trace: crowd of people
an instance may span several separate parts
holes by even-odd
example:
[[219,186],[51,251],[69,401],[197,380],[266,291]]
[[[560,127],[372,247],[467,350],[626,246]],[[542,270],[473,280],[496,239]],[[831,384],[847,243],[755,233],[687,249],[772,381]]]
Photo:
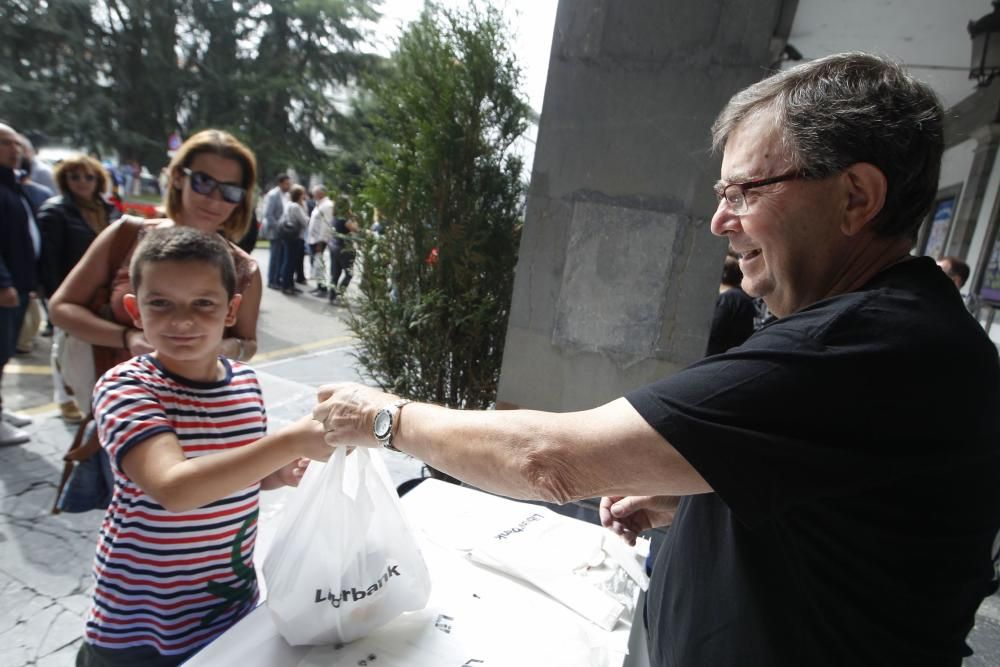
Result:
[[302,185],[293,185],[288,174],[282,173],[275,178],[275,184],[265,195],[263,205],[263,221],[260,231],[261,237],[271,242],[267,286],[291,297],[304,292],[297,285],[308,285],[304,258],[309,257],[312,278],[317,285],[309,294],[326,299],[333,305],[346,291],[353,277],[356,254],[355,240],[361,229],[348,197],[342,196],[335,202],[330,199],[323,185],[314,186],[309,193]]
[[[672,526],[654,560],[644,613],[651,664],[672,666],[893,664],[958,666],[969,652],[965,642],[981,599],[997,590],[996,540],[1000,526],[1000,368],[996,348],[966,309],[954,281],[930,259],[909,255],[936,193],[943,147],[943,111],[934,93],[892,61],[853,52],[822,58],[770,76],[733,96],[713,125],[713,146],[723,154],[712,232],[726,239],[742,278],[724,274],[719,307],[741,319],[698,363],[604,405],[572,413],[446,409],[350,382],[325,386],[300,420],[276,434],[266,434],[263,399],[249,361],[257,350],[256,326],[264,282],[255,260],[238,245],[252,224],[256,162],[252,152],[228,133],[207,129],[187,139],[170,161],[164,219],[119,218],[101,201],[101,167],[81,158],[55,170],[59,196],[35,206],[17,171],[23,148],[14,128],[0,124],[0,361],[9,359],[30,293],[40,287],[49,297],[49,315],[61,336],[77,337],[95,349],[94,436],[113,469],[114,493],[102,524],[95,560],[95,588],[76,665],[176,665],[238,621],[258,602],[252,546],[259,490],[296,484],[309,460],[325,460],[336,446],[373,446],[404,452],[470,485],[513,498],[557,503],[600,496],[600,521],[629,544],[649,528]],[[261,234],[273,244],[266,286],[296,297],[309,250],[319,296],[335,302],[351,275],[357,224],[346,201],[331,202],[322,188],[307,192],[282,173],[265,197]],[[751,298],[763,299],[771,316],[755,331],[745,323],[754,314]],[[17,441],[4,421],[4,445]]]

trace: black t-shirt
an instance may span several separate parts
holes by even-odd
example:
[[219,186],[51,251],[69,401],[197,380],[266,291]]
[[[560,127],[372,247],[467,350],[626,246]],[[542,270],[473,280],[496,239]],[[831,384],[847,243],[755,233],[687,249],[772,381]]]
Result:
[[756,312],[753,299],[738,287],[733,287],[719,294],[717,298],[707,345],[706,355],[712,355],[724,352],[745,342],[754,331],[754,319]]
[[964,642],[981,599],[995,590],[990,550],[1000,524],[1000,372],[996,348],[965,309],[956,288],[929,258],[905,261],[882,272],[860,291],[828,299],[765,326],[740,346],[626,396],[639,413],[698,470],[716,492],[685,498],[656,560],[647,600],[652,664],[683,667],[861,665],[959,665],[968,651]]
[[350,239],[351,233],[347,226],[348,218],[335,218],[333,223],[335,235],[332,242],[333,250],[345,253],[353,253],[355,250],[353,240]]

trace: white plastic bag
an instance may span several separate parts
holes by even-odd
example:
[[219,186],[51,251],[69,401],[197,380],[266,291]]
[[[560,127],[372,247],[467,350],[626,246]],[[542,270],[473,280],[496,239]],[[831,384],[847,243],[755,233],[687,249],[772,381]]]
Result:
[[400,507],[399,500],[379,453],[358,447],[349,457],[343,448],[338,448],[327,464],[312,462],[279,520],[271,549],[262,568],[268,590],[267,605],[280,634],[292,645],[348,642],[364,636],[406,611],[424,608],[430,595],[430,575]]

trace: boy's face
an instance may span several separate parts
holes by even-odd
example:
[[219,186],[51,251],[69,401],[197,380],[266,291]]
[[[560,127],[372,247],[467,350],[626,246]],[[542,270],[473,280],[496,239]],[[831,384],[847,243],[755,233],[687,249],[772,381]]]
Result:
[[214,373],[225,328],[235,323],[241,296],[237,294],[230,300],[223,285],[220,270],[215,266],[199,261],[163,261],[143,263],[139,293],[125,295],[125,306],[136,326],[142,329],[147,340],[156,351],[155,357],[170,371],[191,379],[204,379],[204,375]]

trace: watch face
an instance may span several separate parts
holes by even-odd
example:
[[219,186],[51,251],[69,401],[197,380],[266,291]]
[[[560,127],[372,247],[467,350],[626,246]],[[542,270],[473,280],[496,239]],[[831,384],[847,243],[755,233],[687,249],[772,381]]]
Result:
[[374,423],[374,428],[373,428],[376,438],[381,440],[387,438],[390,432],[392,419],[391,414],[388,410],[382,409],[377,414]]

